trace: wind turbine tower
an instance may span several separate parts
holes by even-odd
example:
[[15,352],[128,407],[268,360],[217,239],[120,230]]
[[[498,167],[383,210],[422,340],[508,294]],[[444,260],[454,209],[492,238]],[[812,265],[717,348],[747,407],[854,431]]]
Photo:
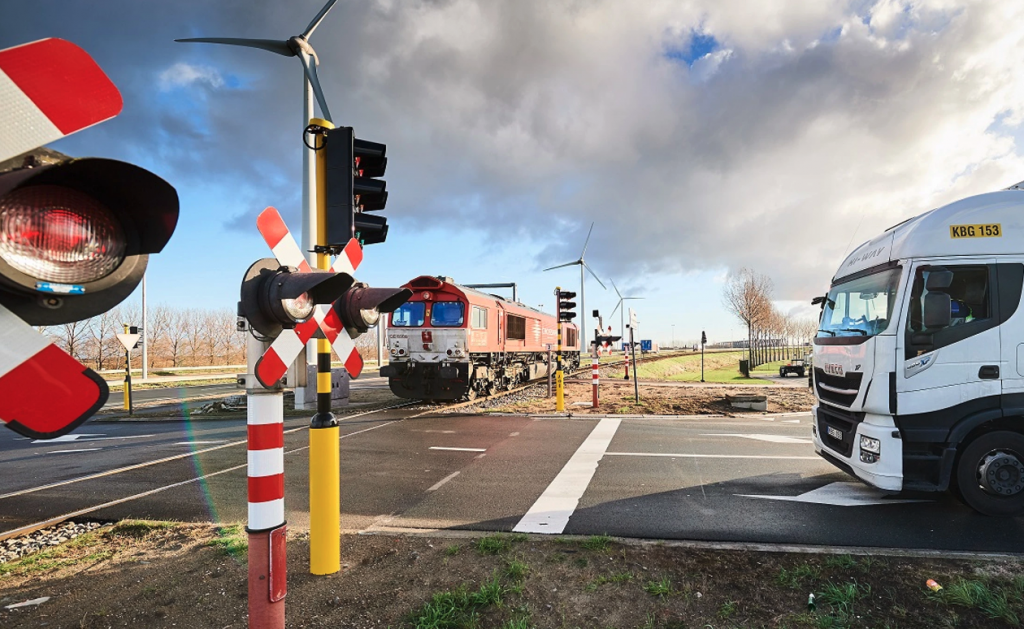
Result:
[[588,317],[585,305],[585,271],[589,271],[596,281],[606,290],[606,287],[594,272],[585,262],[584,258],[594,226],[593,221],[580,256],[576,261],[570,262],[545,269],[542,271],[548,271],[560,268],[576,265],[580,266],[580,321],[578,325],[580,333],[580,346],[581,352],[586,352],[588,347],[586,337],[587,324],[585,322]]

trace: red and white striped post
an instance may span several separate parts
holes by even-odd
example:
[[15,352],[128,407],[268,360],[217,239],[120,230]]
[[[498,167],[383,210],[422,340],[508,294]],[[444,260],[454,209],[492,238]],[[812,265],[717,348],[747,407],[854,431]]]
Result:
[[266,352],[267,344],[256,339],[247,331],[247,359],[248,367],[246,379],[247,398],[248,474],[248,596],[249,628],[254,629],[283,629],[285,625],[286,565],[286,525],[284,507],[283,391],[279,385],[269,389],[262,386],[255,377],[256,361]]
[[599,358],[595,355],[592,359],[592,381],[593,395],[592,408],[597,409],[599,406]]
[[630,378],[629,370],[630,364],[630,356],[627,348],[624,352],[625,358],[625,374],[624,379],[629,380]]

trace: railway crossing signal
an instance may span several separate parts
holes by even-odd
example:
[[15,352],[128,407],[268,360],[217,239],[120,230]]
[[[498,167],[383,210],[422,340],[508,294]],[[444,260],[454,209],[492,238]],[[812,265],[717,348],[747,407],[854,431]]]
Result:
[[560,322],[571,322],[578,314],[572,310],[578,305],[570,300],[576,297],[576,292],[564,291],[557,291],[558,309],[558,317]]
[[384,243],[389,232],[386,217],[366,213],[385,209],[388,196],[386,181],[379,178],[384,176],[387,164],[386,145],[355,138],[352,127],[341,127],[328,130],[324,135],[322,149],[326,158],[327,247],[342,246],[354,237],[364,245]]
[[[0,175],[0,392],[0,422],[26,437],[50,439],[69,433],[105,404],[110,394],[104,380],[41,335],[31,326],[69,323],[101,314],[124,300],[141,281],[150,255],[162,250],[175,229],[179,210],[176,190],[159,177],[132,164],[107,159],[77,159],[33,168],[27,159],[21,167]],[[116,116],[124,104],[117,88],[84,50],[62,39],[46,39],[0,51],[0,110],[6,114],[0,122],[0,160],[7,159]]]

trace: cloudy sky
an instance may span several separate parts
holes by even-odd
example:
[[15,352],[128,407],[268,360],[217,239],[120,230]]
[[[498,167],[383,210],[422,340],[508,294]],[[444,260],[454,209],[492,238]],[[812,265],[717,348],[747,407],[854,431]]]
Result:
[[[321,59],[319,73],[336,123],[355,127],[358,137],[387,143],[390,239],[368,249],[360,278],[378,285],[399,284],[421,274],[447,274],[463,282],[518,281],[526,302],[551,308],[553,285],[579,286],[575,268],[543,273],[540,269],[577,258],[592,221],[596,223],[586,259],[602,279],[647,300],[636,302],[644,338],[692,340],[705,328],[711,341],[745,336],[721,305],[722,282],[730,271],[747,265],[773,278],[781,309],[798,309],[824,290],[845,253],[893,223],[963,196],[1005,187],[1024,179],[1021,124],[1024,107],[1024,4],[1014,0],[689,1],[471,0],[341,0],[310,39]],[[68,154],[115,157],[141,164],[175,184],[182,199],[182,218],[171,244],[150,266],[152,301],[204,307],[232,307],[241,275],[252,260],[267,255],[252,222],[263,206],[276,205],[298,232],[302,74],[298,61],[255,50],[172,42],[174,38],[210,36],[280,38],[302,32],[322,1],[0,1],[0,49],[46,37],[64,37],[88,50],[122,90],[126,107],[118,118],[52,145]],[[612,311],[615,293],[590,280],[586,307]]]

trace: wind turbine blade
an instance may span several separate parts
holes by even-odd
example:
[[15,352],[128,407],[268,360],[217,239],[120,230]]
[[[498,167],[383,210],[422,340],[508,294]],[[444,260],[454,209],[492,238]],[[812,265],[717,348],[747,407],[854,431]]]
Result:
[[582,252],[580,258],[582,260],[584,256],[589,243],[590,238],[594,227],[593,221],[590,229]]
[[646,298],[642,297],[635,297],[629,296],[631,297],[622,297],[623,300],[642,300]]
[[619,310],[619,309],[622,305],[622,299],[620,299],[616,306],[610,314],[609,317],[613,316],[615,312]]
[[328,0],[327,3],[310,23],[302,34],[303,38],[308,39],[319,24],[334,5],[337,0]]
[[543,270],[542,272],[575,265],[579,264],[578,260],[573,262],[567,263],[548,268]]
[[299,55],[302,61],[304,70],[313,90],[315,96],[320,107],[321,113],[326,120],[332,121],[328,106],[318,79],[316,69],[316,65],[313,57],[303,50],[300,50]]
[[188,38],[186,39],[176,39],[175,42],[194,43],[208,43],[230,45],[255,48],[264,50],[288,57],[296,56],[288,45],[286,41],[262,39],[224,38]]
[[596,274],[586,263],[581,261],[580,262],[587,271],[589,271],[596,281],[606,290],[606,287]]
[[622,296],[620,292],[615,284],[613,280],[610,280],[617,295],[620,299],[621,301],[622,297]]

